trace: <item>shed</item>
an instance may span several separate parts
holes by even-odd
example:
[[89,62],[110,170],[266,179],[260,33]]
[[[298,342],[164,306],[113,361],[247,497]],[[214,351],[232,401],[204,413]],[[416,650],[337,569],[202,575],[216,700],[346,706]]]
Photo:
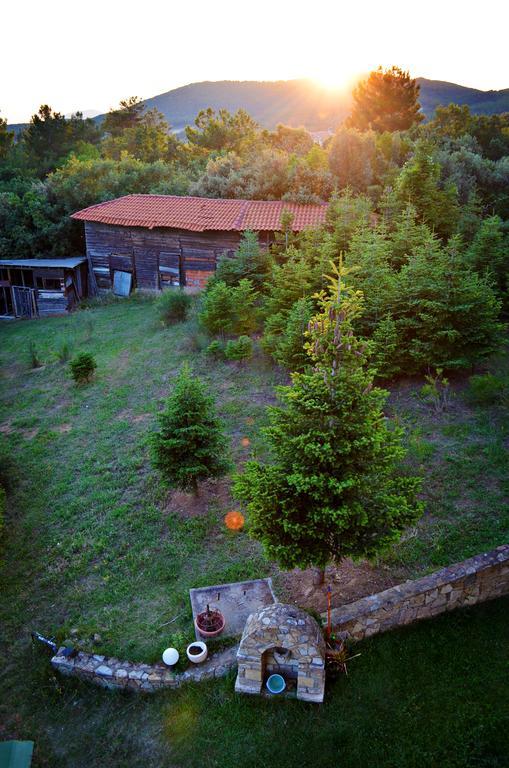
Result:
[[[318,226],[325,221],[328,204],[300,204],[282,201],[264,201],[220,199],[180,196],[134,194],[94,205],[73,214],[72,219],[85,222],[86,251],[92,275],[91,291],[114,290],[125,294],[126,287],[158,291],[171,286],[186,286],[191,289],[201,289],[214,271],[221,254],[232,255],[238,246],[243,232],[250,230],[257,232],[261,245],[267,247],[282,228],[282,215],[289,212],[292,216],[292,229],[297,232]],[[128,276],[116,276],[121,272]]]
[[88,272],[85,257],[56,259],[0,259],[0,317],[34,317],[61,314],[72,310],[82,298],[88,296]]

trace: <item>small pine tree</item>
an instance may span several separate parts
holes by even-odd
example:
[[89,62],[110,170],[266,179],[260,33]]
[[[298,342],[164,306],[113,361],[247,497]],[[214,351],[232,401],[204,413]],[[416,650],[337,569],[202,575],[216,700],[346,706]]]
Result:
[[243,279],[249,279],[255,289],[260,290],[270,273],[272,258],[268,249],[261,248],[257,234],[251,231],[245,231],[242,236],[239,246],[233,257],[223,256],[219,259],[216,272],[216,278],[232,286],[236,285]]
[[415,521],[422,511],[416,496],[420,484],[417,478],[401,475],[398,465],[404,454],[400,430],[389,427],[381,410],[388,393],[373,386],[374,371],[369,367],[366,344],[353,335],[353,321],[362,309],[360,293],[346,287],[342,278],[348,272],[344,268],[331,283],[332,293],[320,297],[321,312],[310,322],[308,349],[313,369],[292,375],[292,385],[277,388],[282,406],[270,409],[270,425],[265,431],[272,455],[272,463],[248,462],[244,473],[235,478],[234,493],[248,506],[251,534],[261,541],[268,555],[287,568],[314,566],[322,568],[331,560],[337,561],[346,556],[373,556],[399,538],[404,528]]
[[304,347],[306,333],[309,322],[313,314],[314,308],[312,298],[306,297],[297,301],[288,313],[284,330],[280,336],[275,339],[272,355],[277,362],[291,371],[302,371],[309,363],[309,358]]
[[253,343],[251,337],[242,334],[237,340],[229,340],[226,345],[224,355],[227,360],[234,361],[239,361],[246,360],[252,357],[253,353]]
[[505,234],[503,221],[497,216],[487,217],[482,221],[479,228],[467,253],[467,260],[476,270],[479,274],[491,276],[498,292],[507,299],[507,292],[509,285],[509,238]]
[[76,384],[82,384],[90,381],[97,367],[97,364],[92,354],[88,353],[79,353],[70,363],[71,374]]
[[167,400],[165,409],[159,416],[159,431],[153,434],[151,439],[152,459],[154,466],[159,470],[166,481],[180,490],[198,492],[198,484],[202,481],[224,475],[229,469],[226,441],[222,427],[215,413],[213,398],[206,394],[205,386],[198,378],[193,376],[187,363],[182,368],[176,380],[173,391]]

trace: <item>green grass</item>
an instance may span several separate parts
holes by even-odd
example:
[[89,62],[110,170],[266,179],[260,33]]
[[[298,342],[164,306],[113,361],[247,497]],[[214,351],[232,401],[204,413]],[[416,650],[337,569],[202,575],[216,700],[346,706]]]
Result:
[[[82,645],[91,649],[93,633],[100,635],[97,651],[138,660],[155,660],[174,635],[191,635],[190,587],[272,574],[277,584],[278,572],[246,534],[230,534],[222,523],[228,501],[216,501],[203,516],[185,517],[167,509],[167,494],[149,463],[147,437],[181,363],[188,358],[216,399],[237,461],[265,452],[260,430],[266,420],[266,405],[273,401],[273,386],[284,378],[260,355],[240,366],[206,358],[193,320],[164,329],[152,301],[140,298],[91,308],[67,317],[5,323],[0,328],[0,437],[9,465],[8,503],[1,551],[0,654],[0,733],[39,739],[36,765],[67,766],[308,765],[339,765],[335,750],[342,751],[341,765],[503,765],[480,755],[476,762],[455,762],[428,741],[427,728],[413,744],[411,722],[429,719],[432,706],[444,711],[448,664],[457,664],[458,627],[473,626],[470,642],[478,649],[467,661],[475,681],[482,672],[490,679],[492,664],[502,679],[503,660],[493,661],[492,648],[501,638],[502,610],[491,606],[467,619],[452,618],[413,631],[364,644],[361,662],[352,664],[352,677],[335,685],[324,709],[289,703],[284,705],[235,698],[230,680],[148,700],[122,697],[54,681],[44,659],[30,651],[31,629],[63,639],[75,629]],[[507,459],[509,420],[503,406],[471,407],[465,403],[460,381],[451,410],[437,416],[418,396],[420,383],[396,387],[389,408],[405,430],[411,467],[425,475],[426,517],[385,560],[396,576],[417,575],[509,540],[509,470]],[[459,743],[491,744],[492,713],[488,689],[471,708],[486,731],[468,719],[464,725],[454,720],[447,748],[462,754]],[[66,340],[74,353],[92,352],[98,363],[93,383],[76,388],[58,354]],[[405,653],[406,642],[421,648],[423,672]],[[31,370],[29,346],[33,340],[44,368]],[[394,710],[402,747],[391,756]],[[412,696],[424,686],[427,704],[421,713]],[[102,743],[108,757],[102,764],[99,747],[88,756],[88,742]],[[376,762],[359,743],[357,729],[376,752]],[[508,369],[503,357],[493,363],[500,376]],[[457,700],[470,684],[466,672],[458,689]],[[252,440],[249,450],[240,445],[244,435]],[[476,617],[486,616],[486,628]],[[281,739],[288,727],[292,736]],[[431,682],[438,677],[436,693]]]
[[315,768],[373,766],[377,768],[503,768],[509,765],[509,650],[508,623],[509,599],[505,598],[366,641],[355,647],[361,655],[349,663],[349,675],[329,684],[323,706],[291,700],[271,700],[236,695],[233,690],[234,676],[213,682],[188,685],[179,690],[145,697],[102,691],[77,682],[53,678],[42,651],[25,652],[27,679],[15,682],[11,695],[16,703],[17,736],[36,739],[34,767],[60,768],[142,768],[257,768],[264,765],[273,768]]

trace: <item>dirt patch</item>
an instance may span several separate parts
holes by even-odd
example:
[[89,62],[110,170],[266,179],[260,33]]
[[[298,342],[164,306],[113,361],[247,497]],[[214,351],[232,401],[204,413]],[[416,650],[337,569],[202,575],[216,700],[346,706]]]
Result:
[[32,428],[34,429],[24,429],[20,430],[21,433],[25,438],[30,440],[36,437],[40,429],[36,428]]
[[69,423],[64,423],[55,427],[55,430],[60,433],[69,433],[72,429],[72,425]]
[[212,507],[228,509],[232,506],[233,502],[230,493],[230,482],[226,479],[219,480],[210,480],[203,483],[200,486],[198,495],[176,491],[170,493],[165,509],[166,512],[172,513],[176,513],[183,518],[191,518],[205,515]]
[[7,435],[11,434],[14,432],[14,428],[12,427],[11,423],[3,423],[5,424],[0,425],[0,433]]
[[139,423],[147,420],[151,417],[149,413],[137,414],[133,414],[131,410],[127,409],[124,409],[117,414],[117,419],[123,421],[128,421],[132,423]]
[[339,567],[331,566],[326,568],[325,584],[318,586],[313,585],[314,571],[309,569],[303,571],[296,569],[290,572],[281,573],[279,581],[281,586],[278,591],[285,593],[280,596],[284,601],[296,604],[302,607],[324,612],[327,607],[327,587],[331,586],[331,601],[332,607],[338,607],[364,597],[384,590],[401,582],[401,578],[396,577],[385,570],[366,563],[355,564],[347,558]]

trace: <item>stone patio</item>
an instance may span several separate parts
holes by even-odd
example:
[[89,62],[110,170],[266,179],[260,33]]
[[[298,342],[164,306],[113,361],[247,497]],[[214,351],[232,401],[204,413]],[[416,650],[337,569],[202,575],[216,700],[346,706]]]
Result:
[[[206,610],[207,603],[213,609],[219,609],[225,618],[225,627],[220,637],[241,637],[248,615],[276,602],[271,580],[270,578],[261,579],[190,589],[190,597],[194,621],[198,613]],[[195,628],[196,639],[203,639],[199,634]]]

